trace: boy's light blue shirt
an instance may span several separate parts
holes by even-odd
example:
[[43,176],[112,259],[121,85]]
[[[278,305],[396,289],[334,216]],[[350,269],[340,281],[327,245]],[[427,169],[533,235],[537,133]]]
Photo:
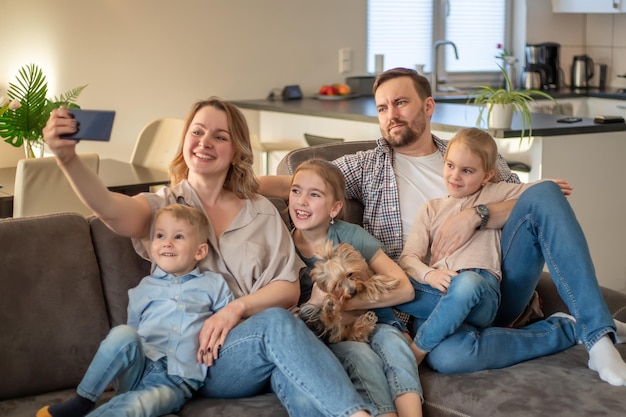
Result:
[[136,329],[141,337],[144,352],[149,359],[156,361],[165,356],[167,357],[168,374],[203,381],[206,375],[206,366],[198,363],[196,355],[199,347],[198,336],[205,320],[235,298],[221,275],[208,271],[203,273],[197,268],[183,276],[177,277],[156,267],[153,274],[142,279],[138,286],[129,290],[128,325]]

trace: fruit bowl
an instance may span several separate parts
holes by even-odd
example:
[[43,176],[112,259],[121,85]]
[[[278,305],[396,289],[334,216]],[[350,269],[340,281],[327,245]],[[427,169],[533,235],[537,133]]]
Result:
[[358,95],[356,94],[348,94],[346,95],[318,95],[314,97],[320,100],[333,101],[343,100],[348,99],[352,99],[358,97]]

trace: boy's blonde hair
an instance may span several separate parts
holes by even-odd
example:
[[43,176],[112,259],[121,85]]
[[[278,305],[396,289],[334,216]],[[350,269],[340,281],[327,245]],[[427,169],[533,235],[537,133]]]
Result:
[[156,211],[154,220],[155,224],[161,214],[168,213],[172,215],[175,219],[187,221],[190,225],[195,227],[197,232],[199,241],[202,242],[207,242],[209,231],[209,225],[207,217],[197,208],[176,203],[174,204],[168,205],[161,208]]
[[466,128],[458,131],[449,142],[444,157],[445,161],[448,156],[448,151],[453,144],[462,144],[471,152],[479,157],[483,164],[483,169],[487,172],[493,170],[494,174],[489,181],[494,183],[498,182],[498,174],[497,167],[498,151],[496,142],[490,134],[483,130],[476,128]]

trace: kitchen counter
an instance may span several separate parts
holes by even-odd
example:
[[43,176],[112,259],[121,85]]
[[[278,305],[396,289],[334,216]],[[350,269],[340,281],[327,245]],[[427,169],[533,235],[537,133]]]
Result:
[[[322,100],[314,98],[304,98],[300,100],[234,100],[234,104],[243,109],[284,113],[355,121],[359,122],[378,123],[376,106],[373,97],[362,97],[358,98],[348,98],[340,100]],[[556,121],[563,116],[532,113],[532,135],[547,137],[551,136],[626,131],[626,123],[602,124],[594,123],[593,118],[583,118],[581,122],[571,123],[560,123]],[[446,103],[438,102],[431,121],[432,131],[454,132],[462,128],[476,126],[479,112],[479,106],[462,103]],[[495,138],[512,138],[521,136],[521,118],[516,113],[511,129],[489,131]],[[486,118],[486,111],[482,117]]]

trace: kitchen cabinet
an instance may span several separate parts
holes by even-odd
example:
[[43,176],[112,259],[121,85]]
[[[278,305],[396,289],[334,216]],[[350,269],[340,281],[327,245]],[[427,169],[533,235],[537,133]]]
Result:
[[606,14],[613,13],[621,13],[626,12],[626,0],[552,0],[553,13],[602,13]]
[[545,99],[538,99],[528,103],[531,112],[538,113],[552,114],[568,116],[588,117],[587,110],[586,98],[558,98],[556,102]]
[[601,98],[590,97],[586,99],[587,112],[589,117],[594,117],[597,115],[612,115],[621,116],[626,119],[626,100],[607,99]]
[[585,97],[583,98],[558,98],[556,103],[549,100],[542,99],[529,103],[530,111],[536,113],[559,114],[569,116],[588,117],[592,118],[598,115],[615,115],[624,117],[626,120],[626,100],[611,99],[594,97]]

